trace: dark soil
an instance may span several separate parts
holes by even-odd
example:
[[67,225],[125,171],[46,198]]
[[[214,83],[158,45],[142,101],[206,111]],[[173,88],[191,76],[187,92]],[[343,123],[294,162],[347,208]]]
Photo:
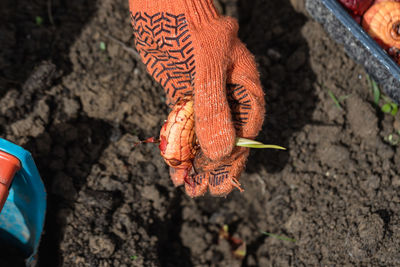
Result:
[[[327,37],[320,25],[294,10],[289,1],[237,0],[220,0],[223,13],[239,18],[241,38],[256,56],[267,100],[267,116],[258,140],[288,147],[287,152],[253,150],[241,179],[245,193],[233,192],[226,198],[204,197],[190,200],[181,188],[174,188],[168,176],[168,169],[154,145],[132,146],[138,140],[157,135],[168,111],[163,91],[147,74],[144,66],[129,49],[134,46],[127,0],[39,0],[33,1],[3,0],[0,9],[0,135],[24,147],[32,152],[48,191],[48,207],[45,228],[39,252],[39,266],[315,266],[330,265],[400,266],[400,199],[399,195],[400,179],[399,118],[383,113],[376,107],[363,69],[348,58],[342,49]],[[243,260],[234,259],[229,243],[218,238],[219,229],[226,224],[232,235],[247,242],[247,254]],[[261,231],[295,239],[290,241],[262,234]],[[340,101],[340,106],[335,104],[328,92],[333,93]],[[40,26],[35,21],[37,15],[44,19]],[[100,42],[105,42],[106,50],[100,49]]]

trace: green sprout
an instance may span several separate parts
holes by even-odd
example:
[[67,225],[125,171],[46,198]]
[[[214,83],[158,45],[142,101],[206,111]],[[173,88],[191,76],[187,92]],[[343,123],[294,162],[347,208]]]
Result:
[[137,255],[133,255],[129,258],[133,261],[135,260],[139,257]]
[[296,240],[285,236],[281,236],[267,232],[261,231],[262,234],[278,239],[283,241],[296,242]]
[[391,145],[394,146],[398,146],[400,143],[400,130],[395,133],[391,134],[390,134],[383,139]]
[[371,79],[369,75],[366,76],[371,89],[373,93],[374,98],[374,102],[377,106],[379,105],[379,101],[381,96],[381,93],[379,88],[376,82],[372,79]]
[[331,98],[335,104],[339,109],[343,109],[342,108],[339,101],[331,90],[328,90],[328,94]]
[[381,108],[382,112],[386,113],[390,113],[391,115],[396,116],[396,115],[398,111],[398,106],[397,104],[393,102],[391,102],[384,104]]
[[35,18],[35,22],[37,26],[41,26],[43,23],[43,18],[40,16],[36,16]]
[[374,97],[374,104],[379,107],[379,103],[381,99],[385,102],[384,103],[381,108],[380,108],[382,112],[386,113],[390,113],[392,116],[396,116],[396,115],[398,111],[398,104],[394,103],[390,98],[382,94],[380,89],[377,83],[367,75],[367,78]]
[[101,41],[99,45],[101,51],[105,51],[106,50],[106,46],[105,42]]
[[286,148],[276,145],[264,144],[260,142],[254,140],[243,138],[236,138],[236,146],[246,147],[253,148],[268,148],[275,149],[286,150]]
[[335,95],[331,90],[328,90],[328,94],[331,98],[335,104],[336,107],[340,109],[342,109],[342,107],[340,103],[344,100],[348,98],[351,95],[340,96],[338,99]]

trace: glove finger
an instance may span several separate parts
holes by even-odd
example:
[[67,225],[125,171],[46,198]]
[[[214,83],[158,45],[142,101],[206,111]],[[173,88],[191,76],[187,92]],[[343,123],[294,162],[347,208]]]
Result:
[[198,173],[200,174],[190,175],[188,176],[185,182],[185,190],[188,196],[193,197],[191,198],[198,197],[203,195],[207,192],[209,177],[209,173]]
[[169,169],[170,177],[175,187],[177,187],[184,184],[185,180],[186,176],[187,178],[189,173],[188,169],[179,169],[171,167]]
[[264,95],[253,55],[245,48],[243,44],[239,42],[235,47],[234,57],[234,61],[228,75],[228,81],[227,90],[228,98],[232,112],[232,119],[238,136],[249,138],[255,138],[261,129],[265,112],[265,104]]
[[247,157],[248,157],[249,149],[243,149],[245,151],[236,153],[231,156],[235,157],[234,161],[229,164],[224,164],[210,172],[208,187],[211,195],[216,196],[225,196],[231,192],[235,188],[239,189],[239,191],[243,191],[240,186],[239,179],[242,171],[243,171]]
[[204,154],[212,160],[217,161],[222,159],[230,154],[234,146],[235,138],[235,130],[232,123],[230,109],[226,94],[226,69],[222,66],[220,62],[214,62],[215,58],[210,57],[200,60],[202,61],[209,60],[206,62],[198,63],[197,71],[194,86],[194,100],[195,122],[195,129],[198,140]]
[[244,168],[246,159],[247,159],[249,152],[249,148],[236,147],[231,156],[227,160],[216,163],[211,161],[202,155],[196,158],[195,165],[199,165],[195,169],[196,171],[200,171],[200,173],[193,175],[189,175],[188,180],[185,185],[186,192],[189,196],[194,197],[200,196],[206,193],[208,187],[211,195],[216,196],[225,196],[231,192],[235,187],[242,191],[239,181],[240,175]]

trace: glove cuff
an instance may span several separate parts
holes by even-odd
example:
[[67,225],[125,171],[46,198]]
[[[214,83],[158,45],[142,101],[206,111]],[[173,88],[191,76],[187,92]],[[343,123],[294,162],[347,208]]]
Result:
[[129,0],[131,14],[134,14],[137,12],[144,12],[151,16],[157,13],[162,12],[169,13],[177,16],[183,14],[188,22],[190,24],[196,27],[203,24],[217,19],[220,17],[215,7],[214,8],[213,0]]

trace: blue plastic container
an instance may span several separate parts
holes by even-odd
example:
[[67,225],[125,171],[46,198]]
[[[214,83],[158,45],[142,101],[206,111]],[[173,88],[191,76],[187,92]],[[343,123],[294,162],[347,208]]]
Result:
[[15,175],[9,191],[9,195],[0,214],[0,242],[6,242],[5,244],[16,247],[25,254],[25,262],[27,266],[33,266],[36,262],[35,258],[38,248],[44,224],[46,205],[46,195],[44,186],[32,157],[30,153],[19,146],[0,138],[0,150],[12,155],[19,159],[21,164],[21,169]]
[[324,27],[332,39],[343,45],[348,55],[358,63],[364,66],[367,72],[375,81],[379,83],[384,92],[400,105],[400,68],[381,47],[377,44],[347,12],[337,0],[306,0],[306,8],[309,14]]

